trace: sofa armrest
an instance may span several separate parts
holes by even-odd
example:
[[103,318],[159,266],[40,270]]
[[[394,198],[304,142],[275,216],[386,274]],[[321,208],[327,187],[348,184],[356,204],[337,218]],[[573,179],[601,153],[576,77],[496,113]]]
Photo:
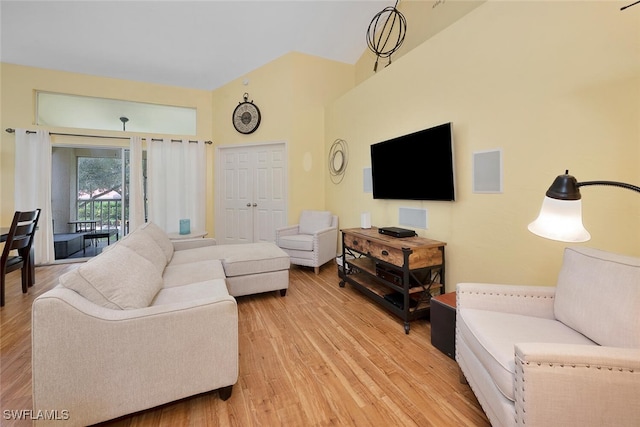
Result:
[[238,374],[238,322],[236,301],[230,296],[214,297],[131,310],[112,310],[94,304],[69,289],[58,287],[36,298],[32,308],[32,368],[33,404],[35,409],[65,408],[76,425],[89,425],[200,393],[235,384]]
[[515,382],[516,418],[525,425],[636,425],[640,417],[640,349],[632,349],[597,346],[541,343],[522,343],[515,346],[515,359],[516,363]]
[[337,255],[337,243],[338,235],[336,226],[318,230],[313,236],[313,243],[314,251],[318,251],[318,260],[323,263],[335,258]]
[[276,229],[276,240],[278,236],[294,235],[299,234],[299,224],[295,224],[295,225],[286,226],[284,227],[280,227]]
[[337,236],[337,228],[335,227],[326,227],[326,228],[318,230],[314,233],[314,236],[320,236],[329,234]]
[[555,319],[554,312],[554,305],[555,287],[514,285],[487,284],[479,283],[459,283],[457,287],[456,304],[458,310],[467,308],[503,312],[551,319]]
[[338,233],[337,228],[333,227],[330,227],[316,231],[313,235],[314,248],[321,247],[328,247],[333,248],[333,257],[336,257],[337,239]]
[[215,238],[193,238],[195,239],[176,240],[172,242],[175,251],[177,251],[196,248],[209,246],[213,246],[217,244]]

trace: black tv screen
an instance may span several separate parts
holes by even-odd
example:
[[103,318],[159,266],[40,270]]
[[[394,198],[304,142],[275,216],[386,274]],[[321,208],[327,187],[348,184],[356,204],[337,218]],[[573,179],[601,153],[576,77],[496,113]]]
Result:
[[371,145],[371,161],[373,192],[373,199],[431,200],[448,201],[455,201],[454,159],[453,154],[452,123],[446,123],[441,125]]

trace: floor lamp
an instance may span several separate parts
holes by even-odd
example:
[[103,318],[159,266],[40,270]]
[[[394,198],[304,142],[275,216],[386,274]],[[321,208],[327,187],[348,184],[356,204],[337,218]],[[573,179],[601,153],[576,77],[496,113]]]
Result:
[[589,233],[584,227],[582,221],[582,215],[581,196],[579,188],[584,186],[595,185],[611,186],[625,188],[640,193],[640,187],[634,185],[613,181],[592,181],[578,182],[575,177],[569,175],[567,170],[564,175],[559,175],[547,191],[538,218],[527,226],[530,232],[545,238],[567,242],[587,242],[591,237]]

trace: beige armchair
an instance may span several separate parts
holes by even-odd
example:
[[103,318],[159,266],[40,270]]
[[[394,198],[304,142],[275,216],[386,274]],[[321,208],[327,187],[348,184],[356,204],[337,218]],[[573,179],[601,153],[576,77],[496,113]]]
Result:
[[519,425],[534,426],[637,426],[640,418],[640,258],[617,255],[594,249],[580,247],[566,249],[556,287],[498,285],[491,284],[463,283],[457,285],[456,359],[465,377],[494,427]]
[[313,267],[316,274],[318,274],[320,266],[335,258],[337,253],[338,223],[338,217],[327,211],[304,210],[301,214],[299,224],[276,229],[276,244],[289,255],[292,264]]

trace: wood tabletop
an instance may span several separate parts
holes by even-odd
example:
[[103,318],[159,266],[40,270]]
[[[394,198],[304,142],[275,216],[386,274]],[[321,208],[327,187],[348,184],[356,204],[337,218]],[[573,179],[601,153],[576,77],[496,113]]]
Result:
[[446,246],[445,242],[435,240],[417,236],[411,237],[398,238],[391,236],[379,233],[377,227],[373,227],[369,229],[358,228],[342,229],[341,232],[362,236],[362,238],[370,239],[382,242],[387,245],[398,249],[409,248],[407,249],[423,248]]
[[432,300],[433,302],[434,300],[452,308],[456,309],[456,292],[449,292],[451,293],[447,293],[433,297]]

